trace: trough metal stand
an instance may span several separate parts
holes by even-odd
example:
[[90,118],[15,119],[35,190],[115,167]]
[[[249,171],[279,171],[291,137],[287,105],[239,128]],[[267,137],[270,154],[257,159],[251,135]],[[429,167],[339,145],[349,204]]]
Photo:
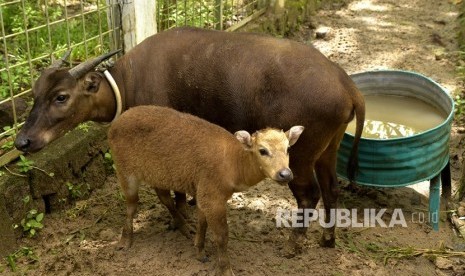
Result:
[[440,189],[442,185],[442,197],[446,204],[447,204],[451,196],[451,183],[450,160],[441,172],[430,180],[429,206],[429,221],[432,226],[434,231],[439,231],[439,223],[440,215],[439,217],[441,195],[440,194]]
[[439,219],[440,197],[441,174],[441,173],[433,177],[430,181],[429,202],[429,221],[434,231],[439,231]]

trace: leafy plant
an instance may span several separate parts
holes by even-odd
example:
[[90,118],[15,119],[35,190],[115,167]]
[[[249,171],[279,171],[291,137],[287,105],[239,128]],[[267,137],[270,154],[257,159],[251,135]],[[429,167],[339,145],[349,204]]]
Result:
[[4,150],[8,150],[13,148],[14,144],[13,138],[15,134],[15,129],[10,126],[4,126],[3,128],[4,134],[5,132],[4,137],[6,137],[6,138],[3,143],[2,145],[1,143],[0,149]]
[[65,185],[67,186],[68,190],[70,193],[70,197],[73,199],[78,199],[89,194],[89,189],[88,183],[85,187],[85,184],[81,183],[82,184],[73,184],[70,182],[66,182]]
[[105,162],[112,170],[116,170],[116,167],[112,158],[112,155],[110,150],[104,154],[104,158]]
[[19,168],[18,170],[21,172],[25,173],[33,169],[34,168],[33,164],[35,163],[31,160],[27,159],[24,155],[19,155],[20,159],[17,163],[17,165]]
[[9,141],[5,143],[1,146],[1,149],[6,150],[12,149],[14,145],[14,141]]
[[[34,161],[28,159],[23,155],[19,155],[20,160],[16,163],[19,172],[26,173],[31,170],[34,169],[40,171],[48,176],[52,178],[54,177],[54,173],[45,171],[45,170],[33,165]],[[11,174],[23,177],[27,177],[25,175],[19,174],[12,171],[5,165],[4,168],[8,170]]]
[[4,125],[3,130],[6,134],[4,135],[7,137],[13,136],[14,134],[14,128],[13,128],[10,126],[5,126]]
[[460,95],[456,95],[454,98],[455,104],[455,112],[457,116],[462,115],[464,113],[465,109],[465,101]]
[[[13,253],[8,255],[6,258],[7,264],[12,272],[16,272],[17,270],[17,261],[21,258],[26,258],[28,262],[34,262],[38,261],[38,258],[32,249],[28,247],[21,247],[20,249]],[[0,272],[2,272],[1,269]]]
[[76,204],[75,207],[67,209],[65,213],[66,213],[67,217],[72,218],[76,218],[78,217],[89,208],[89,206],[88,202],[84,201],[82,201],[82,204]]
[[[23,229],[23,232],[28,234],[28,236],[32,238],[36,235],[39,230],[43,228],[43,224],[42,222],[44,217],[44,213],[39,213],[36,209],[32,209],[27,212],[25,219],[24,217],[20,223]],[[17,225],[15,225],[15,229],[16,228],[20,227]]]
[[[23,228],[23,232],[28,234],[29,237],[33,237],[36,235],[37,231],[43,228],[43,226],[42,222],[44,217],[44,213],[40,213],[35,209],[30,209],[27,214],[25,218],[22,219],[20,224]],[[27,206],[31,201],[31,197],[29,196],[25,196],[22,200],[24,205]],[[13,228],[19,228],[19,225],[15,224]]]
[[85,123],[81,123],[76,127],[79,129],[85,132],[88,132],[90,128],[90,126],[89,122],[83,122]]
[[25,206],[26,205],[29,203],[30,203],[31,198],[30,198],[29,194],[28,196],[25,196],[22,200]]

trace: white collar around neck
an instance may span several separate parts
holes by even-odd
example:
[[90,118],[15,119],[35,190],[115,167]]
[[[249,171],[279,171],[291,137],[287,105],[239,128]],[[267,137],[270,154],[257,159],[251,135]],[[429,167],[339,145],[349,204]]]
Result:
[[108,82],[109,82],[114,94],[116,102],[116,111],[114,116],[112,122],[114,121],[121,115],[122,111],[122,101],[120,92],[118,87],[114,79],[108,70],[106,70],[103,72]]

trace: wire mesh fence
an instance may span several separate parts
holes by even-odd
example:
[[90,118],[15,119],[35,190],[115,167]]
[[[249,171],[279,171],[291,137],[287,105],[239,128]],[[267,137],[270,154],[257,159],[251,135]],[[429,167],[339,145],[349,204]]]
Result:
[[158,31],[160,31],[179,26],[192,26],[206,28],[225,30],[231,30],[235,29],[249,21],[253,18],[264,13],[268,0],[159,0],[157,3],[157,23]]
[[[23,123],[32,105],[31,86],[40,74],[41,70],[45,68],[55,59],[60,58],[67,49],[73,48],[70,60],[78,63],[90,57],[96,56],[113,49],[121,48],[120,42],[123,31],[120,26],[115,26],[114,18],[120,16],[119,10],[124,1],[120,0],[0,0],[0,165],[1,167],[19,154],[13,150],[13,141],[16,134]],[[225,30],[234,30],[257,16],[264,13],[268,0],[158,0],[156,14],[158,31],[184,25]]]
[[7,162],[11,158],[5,157],[13,148],[13,139],[17,131],[23,123],[32,104],[31,85],[38,76],[41,70],[49,65],[53,58],[58,58],[69,48],[73,48],[71,60],[78,62],[100,54],[114,48],[120,48],[116,45],[113,33],[117,27],[111,26],[107,19],[111,10],[104,0],[92,0],[88,1],[76,0],[20,0],[10,1],[0,0],[0,166]]

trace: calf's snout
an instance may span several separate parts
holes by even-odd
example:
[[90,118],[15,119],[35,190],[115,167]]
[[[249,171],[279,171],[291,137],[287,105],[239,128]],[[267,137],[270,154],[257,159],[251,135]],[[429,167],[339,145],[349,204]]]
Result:
[[292,180],[293,179],[293,175],[292,171],[288,168],[285,168],[280,170],[276,173],[275,180],[281,182],[288,182]]

